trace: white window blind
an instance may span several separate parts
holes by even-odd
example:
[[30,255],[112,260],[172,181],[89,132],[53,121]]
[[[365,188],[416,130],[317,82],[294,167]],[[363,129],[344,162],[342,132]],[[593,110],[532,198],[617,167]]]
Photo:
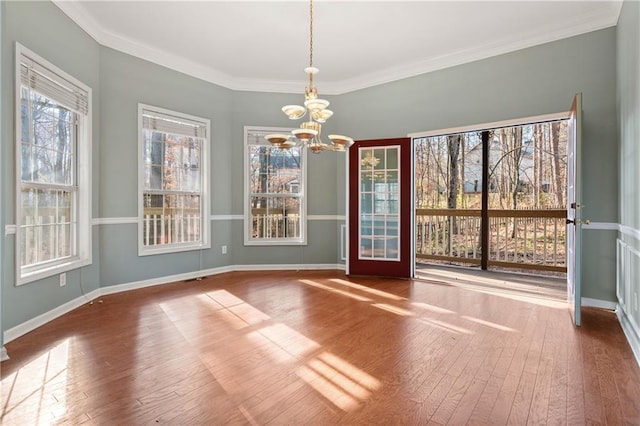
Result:
[[20,80],[22,85],[26,86],[48,98],[54,99],[61,105],[76,112],[86,116],[89,110],[89,97],[87,91],[70,81],[66,78],[22,53],[20,56]]
[[143,108],[142,115],[142,125],[145,129],[178,135],[200,138],[207,138],[206,126],[202,123],[189,120],[183,117],[178,117],[156,111],[150,111]]

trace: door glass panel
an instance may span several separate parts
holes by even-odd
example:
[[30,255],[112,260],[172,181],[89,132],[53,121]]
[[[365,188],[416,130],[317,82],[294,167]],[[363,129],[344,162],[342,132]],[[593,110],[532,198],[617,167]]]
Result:
[[359,259],[400,261],[399,244],[399,197],[399,146],[390,146],[376,149],[364,148],[359,149],[359,186],[360,190]]

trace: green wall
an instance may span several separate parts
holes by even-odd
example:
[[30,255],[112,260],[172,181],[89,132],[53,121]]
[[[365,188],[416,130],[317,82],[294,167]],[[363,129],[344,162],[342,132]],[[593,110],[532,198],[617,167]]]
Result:
[[[2,209],[4,224],[15,224],[15,141],[14,137],[15,45],[17,41],[92,88],[92,114],[93,154],[92,217],[97,217],[100,197],[98,174],[100,167],[100,90],[100,46],[51,2],[10,2],[1,2],[4,8],[1,25],[3,32],[1,50],[2,70],[1,93],[2,111],[1,156],[3,176],[2,183]],[[10,235],[3,239],[2,278],[2,326],[4,331],[94,290],[99,287],[99,262],[100,240],[95,226],[93,232],[93,264],[67,273],[67,285],[60,288],[57,276],[18,287],[15,286],[14,235]]]
[[[279,110],[283,104],[300,103],[302,94],[238,92],[205,82],[97,44],[51,2],[2,2],[2,86],[1,145],[2,224],[14,224],[15,181],[13,121],[14,43],[18,41],[93,88],[93,217],[100,220],[93,228],[93,265],[68,274],[68,286],[60,288],[56,277],[15,288],[13,235],[2,238],[2,330],[7,330],[98,288],[230,265],[281,264],[338,264],[340,216],[345,212],[345,155],[337,153],[309,154],[308,182],[309,245],[304,247],[244,247],[242,229],[243,195],[243,127],[248,125],[281,127],[293,125]],[[523,117],[567,110],[576,91],[583,93],[585,125],[584,157],[585,217],[602,222],[618,222],[618,149],[616,139],[616,30],[612,28],[330,98],[335,115],[324,133],[332,133],[332,128],[359,139],[403,136],[411,132]],[[149,104],[211,119],[211,178],[212,248],[208,250],[142,257],[137,256],[137,102]],[[606,231],[587,231],[585,251],[585,297],[615,301],[615,236]],[[228,245],[229,255],[220,254],[220,245]]]
[[[583,92],[583,133],[582,150],[583,216],[594,222],[617,222],[618,189],[615,82],[616,77],[615,28],[610,28],[450,68],[343,95],[335,109],[341,131],[357,139],[400,137],[413,132],[442,129],[568,111],[576,93]],[[584,230],[585,240],[583,247],[583,297],[612,301],[615,300],[615,231]],[[603,257],[601,252],[612,252],[612,255]],[[339,113],[338,108],[349,113]]]
[[630,339],[636,352],[636,356],[640,359],[640,268],[640,28],[640,3],[633,1],[624,1],[617,29],[617,92],[620,151],[619,157],[620,165],[620,198],[619,209],[621,229],[619,236],[621,243],[621,251],[619,284],[622,296],[620,303],[625,305],[622,311],[631,325],[625,329],[635,336],[635,340]]

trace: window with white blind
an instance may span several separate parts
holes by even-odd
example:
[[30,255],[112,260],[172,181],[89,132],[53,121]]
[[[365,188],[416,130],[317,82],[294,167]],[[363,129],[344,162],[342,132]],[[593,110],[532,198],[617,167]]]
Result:
[[210,120],[147,105],[138,104],[140,169],[139,178],[139,255],[147,255],[210,248],[209,229],[209,180],[208,153],[210,138]]
[[91,89],[22,45],[16,43],[16,180],[17,184],[16,215],[16,254],[17,284],[23,284],[83,266],[91,262]]
[[292,129],[245,127],[245,245],[306,245],[306,150],[298,146],[285,149],[274,147],[265,139],[265,135],[272,133],[287,133]]

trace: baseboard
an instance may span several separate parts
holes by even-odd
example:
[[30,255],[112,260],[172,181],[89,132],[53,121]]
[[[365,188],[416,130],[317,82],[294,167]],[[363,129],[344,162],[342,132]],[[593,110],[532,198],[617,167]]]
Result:
[[583,307],[592,307],[614,311],[617,307],[617,303],[603,300],[582,297],[581,302]]
[[201,277],[234,271],[233,267],[226,266],[222,267],[185,273],[145,280],[102,287],[100,288],[101,292],[100,295],[105,295],[117,293],[170,283],[194,279]]
[[289,264],[285,265],[271,264],[252,264],[250,265],[235,265],[233,271],[267,271],[288,270],[286,271],[295,270],[344,270],[346,265],[340,264]]
[[638,364],[640,367],[640,337],[627,317],[620,306],[616,306],[616,314],[621,325],[621,326]]
[[3,346],[1,347],[0,348],[0,361],[4,361],[9,359],[9,357],[5,347]]
[[60,316],[73,310],[103,295],[113,294],[153,286],[193,279],[201,277],[236,271],[285,270],[326,270],[331,269],[344,270],[346,265],[334,264],[315,264],[295,265],[269,264],[267,265],[238,265],[221,267],[162,277],[134,282],[102,287],[85,295],[72,300],[51,310],[10,329],[6,330],[3,335],[5,344],[10,342],[28,333]]
[[5,331],[3,336],[5,344],[10,342],[23,335],[28,333],[45,324],[83,305],[100,296],[100,288],[82,296],[76,298],[40,315],[29,320],[19,325]]

